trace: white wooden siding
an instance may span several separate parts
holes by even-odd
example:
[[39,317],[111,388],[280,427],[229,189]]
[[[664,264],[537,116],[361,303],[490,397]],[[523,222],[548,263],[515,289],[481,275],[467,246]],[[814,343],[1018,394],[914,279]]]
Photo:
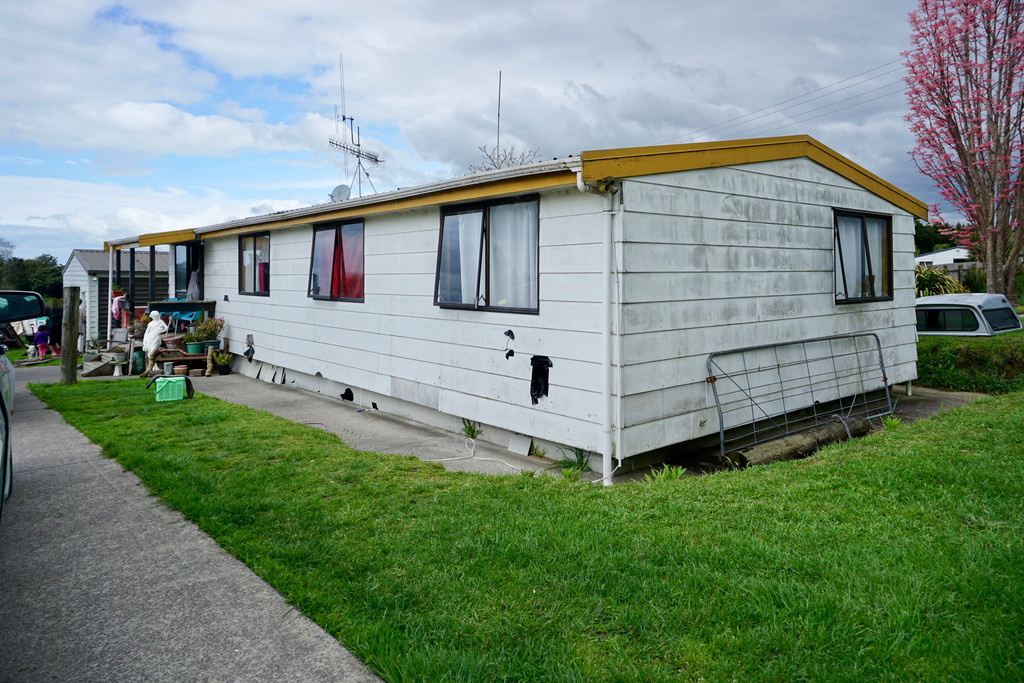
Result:
[[[247,334],[254,336],[255,359],[313,377],[318,376],[383,397],[389,397],[549,441],[595,450],[599,449],[601,417],[601,335],[601,198],[582,195],[575,190],[546,193],[540,205],[540,315],[445,309],[432,305],[441,210],[437,208],[366,217],[364,224],[364,302],[315,301],[306,296],[313,225],[298,226],[271,232],[270,297],[243,295],[237,293],[237,236],[205,240],[205,294],[217,302],[216,314],[225,318],[232,351],[242,352]],[[530,399],[531,355],[547,355],[552,361],[549,395],[533,406]],[[513,358],[505,359],[506,329],[515,333]],[[403,411],[402,403],[376,400],[382,410]]]
[[[622,235],[622,455],[626,457],[717,432],[718,424],[713,395],[705,381],[707,355],[716,351],[849,333],[874,332],[880,336],[888,378],[895,383],[913,378],[916,358],[913,305],[913,217],[831,171],[805,159],[683,172],[629,180],[623,183]],[[833,261],[833,207],[893,215],[894,302],[835,305]]]

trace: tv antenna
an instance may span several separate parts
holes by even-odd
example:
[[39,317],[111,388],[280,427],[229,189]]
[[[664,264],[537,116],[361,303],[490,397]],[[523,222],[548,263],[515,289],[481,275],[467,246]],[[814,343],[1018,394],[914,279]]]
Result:
[[[383,166],[385,161],[379,154],[362,149],[360,129],[354,125],[355,118],[347,116],[345,108],[345,97],[343,55],[339,52],[339,61],[341,96],[342,109],[340,117],[335,105],[335,114],[336,132],[335,137],[329,138],[329,145],[344,152],[356,159],[356,170],[351,184],[356,184],[358,196],[362,194],[361,182],[364,176],[374,192],[377,192],[364,165],[365,162],[375,167]],[[348,124],[349,134],[347,142],[340,127]],[[346,176],[348,172],[347,160],[346,156]]]

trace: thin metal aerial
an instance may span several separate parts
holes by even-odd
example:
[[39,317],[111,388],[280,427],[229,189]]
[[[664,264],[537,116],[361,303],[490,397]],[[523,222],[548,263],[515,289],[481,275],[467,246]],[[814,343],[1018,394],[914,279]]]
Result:
[[[354,125],[355,117],[348,117],[345,108],[345,99],[343,55],[339,53],[339,60],[342,112],[340,118],[335,106],[336,136],[328,139],[330,146],[340,150],[356,159],[356,169],[353,181],[357,188],[358,197],[363,193],[361,185],[364,175],[374,192],[377,192],[364,165],[364,161],[375,167],[383,166],[386,162],[379,154],[362,149],[360,129]],[[348,142],[343,133],[339,128],[339,122],[342,127],[347,123],[349,131]],[[346,175],[348,171],[346,163]]]

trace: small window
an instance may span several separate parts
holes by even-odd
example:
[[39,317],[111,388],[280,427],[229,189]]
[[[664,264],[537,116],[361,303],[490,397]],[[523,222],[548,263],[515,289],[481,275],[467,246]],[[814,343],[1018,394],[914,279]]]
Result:
[[973,332],[979,328],[979,321],[972,310],[965,308],[917,308],[917,329],[921,332]]
[[270,233],[255,235],[239,236],[239,294],[269,295],[270,289]]
[[308,296],[315,299],[354,301],[363,302],[364,294],[364,227],[362,221],[336,223],[319,226],[314,229]]
[[1006,306],[1004,307],[983,310],[983,314],[994,332],[1021,329],[1022,325],[1021,320],[1016,314],[1012,308]]
[[834,233],[834,262],[836,291],[835,298],[837,303],[849,303],[892,299],[892,242],[890,218],[886,216],[836,211]]
[[539,273],[538,269],[539,235],[539,199],[534,198],[466,207],[455,207],[442,212],[434,300],[440,307],[467,308],[513,312],[537,313],[539,307]]

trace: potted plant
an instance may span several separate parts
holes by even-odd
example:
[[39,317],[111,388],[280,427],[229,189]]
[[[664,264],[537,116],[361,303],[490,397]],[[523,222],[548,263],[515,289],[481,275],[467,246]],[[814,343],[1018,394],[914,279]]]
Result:
[[133,338],[140,339],[144,337],[146,329],[151,319],[148,314],[144,314],[143,316],[133,321],[129,326],[129,333]]
[[186,353],[191,354],[201,354],[203,351],[203,347],[202,340],[197,338],[198,333],[194,332],[186,332],[181,339],[185,347]]
[[218,338],[222,332],[225,322],[223,318],[218,318],[208,317],[196,326],[195,333],[195,341],[202,342],[204,346],[211,347],[215,349],[219,347],[220,343]]
[[231,353],[223,350],[214,350],[212,353],[212,359],[214,364],[217,368],[218,374],[223,375],[230,374],[231,368],[230,369]]
[[122,346],[114,346],[105,352],[110,356],[110,360],[115,363],[124,363],[127,357],[127,349]]

